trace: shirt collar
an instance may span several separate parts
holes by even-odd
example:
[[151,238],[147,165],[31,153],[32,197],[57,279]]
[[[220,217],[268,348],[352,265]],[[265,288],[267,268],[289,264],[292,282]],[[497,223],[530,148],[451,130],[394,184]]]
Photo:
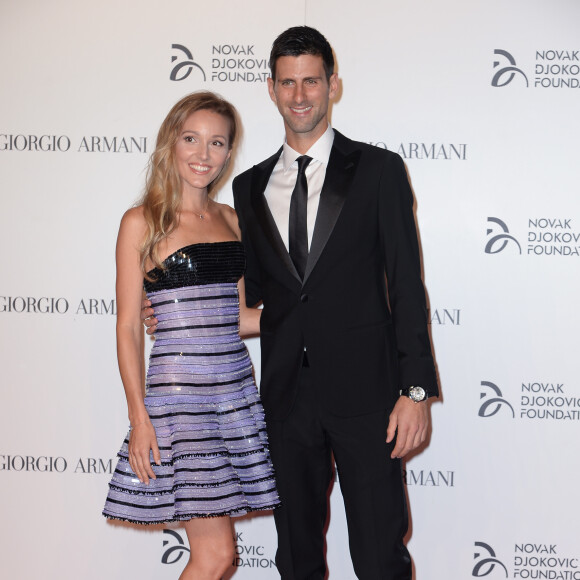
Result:
[[[334,138],[334,132],[331,126],[329,124],[328,127],[324,134],[316,141],[306,153],[309,156],[314,160],[310,163],[319,162],[327,166],[330,155]],[[297,152],[288,145],[285,141],[283,145],[282,158],[283,168],[285,173],[289,170],[296,160],[301,154]]]

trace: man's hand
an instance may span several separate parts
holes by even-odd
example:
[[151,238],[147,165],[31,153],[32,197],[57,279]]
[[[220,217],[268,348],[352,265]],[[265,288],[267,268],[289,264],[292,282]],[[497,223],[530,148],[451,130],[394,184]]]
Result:
[[401,458],[424,442],[427,437],[430,419],[427,401],[415,402],[405,396],[401,396],[390,415],[389,420],[386,442],[389,443],[393,440],[396,433],[396,443],[390,458]]
[[141,318],[146,328],[146,332],[148,335],[152,335],[156,332],[158,320],[154,316],[154,311],[151,307],[151,303],[149,299],[144,299],[142,303]]

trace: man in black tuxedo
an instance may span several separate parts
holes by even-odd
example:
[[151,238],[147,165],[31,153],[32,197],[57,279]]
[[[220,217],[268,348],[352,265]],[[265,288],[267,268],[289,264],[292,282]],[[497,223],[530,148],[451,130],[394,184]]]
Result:
[[261,325],[261,394],[266,414],[271,450],[283,507],[274,511],[279,541],[276,562],[283,580],[312,580],[325,578],[324,529],[327,513],[327,493],[332,477],[332,454],[336,462],[347,516],[351,556],[357,578],[368,580],[411,580],[411,563],[403,538],[407,530],[407,512],[400,458],[424,442],[429,428],[428,397],[439,395],[427,324],[426,305],[413,212],[413,198],[402,159],[396,154],[348,139],[328,125],[328,105],[339,89],[331,47],[319,31],[303,26],[284,31],[273,44],[270,61],[269,94],[284,119],[286,140],[280,151],[234,179],[234,198],[247,256],[245,283],[248,306],[263,302]]

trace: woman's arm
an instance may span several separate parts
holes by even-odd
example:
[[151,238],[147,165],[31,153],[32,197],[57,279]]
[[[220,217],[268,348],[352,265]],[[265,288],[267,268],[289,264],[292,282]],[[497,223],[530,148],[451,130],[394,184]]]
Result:
[[131,428],[129,443],[129,464],[141,482],[149,483],[149,478],[156,479],[150,463],[150,450],[152,450],[155,463],[160,464],[160,456],[155,433],[144,404],[144,382],[143,329],[140,316],[142,297],[143,276],[140,265],[139,247],[145,232],[145,223],[141,208],[133,208],[125,213],[122,219],[117,240],[116,255],[117,275],[116,284],[117,318],[116,330],[117,338],[117,355],[120,373],[125,391]]
[[248,308],[246,305],[245,293],[244,278],[241,278],[238,283],[240,322],[239,333],[241,337],[246,337],[259,335],[260,331],[260,321],[262,310],[255,308]]

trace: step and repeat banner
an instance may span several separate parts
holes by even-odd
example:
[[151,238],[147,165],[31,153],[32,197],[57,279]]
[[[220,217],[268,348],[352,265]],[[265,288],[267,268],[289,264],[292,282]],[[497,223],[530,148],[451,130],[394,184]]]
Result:
[[[433,341],[443,394],[432,406],[433,427],[429,445],[405,462],[405,475],[412,517],[408,540],[417,580],[531,578],[580,580],[580,508],[578,504],[580,399],[579,312],[580,218],[580,3],[575,0],[410,0],[406,2],[326,0],[216,0],[208,5],[182,0],[154,1],[3,0],[0,4],[0,216],[0,351],[2,356],[0,443],[1,576],[10,579],[178,578],[189,554],[186,534],[181,526],[137,527],[106,522],[101,513],[116,454],[129,423],[115,356],[114,246],[121,214],[139,198],[157,130],[170,107],[186,93],[206,88],[220,93],[239,108],[244,131],[231,174],[218,194],[218,201],[232,203],[231,178],[271,154],[283,141],[283,124],[267,93],[268,55],[274,37],[289,26],[306,23],[324,32],[335,50],[342,89],[332,109],[332,125],[352,138],[398,152],[405,160],[416,198]],[[231,573],[236,580],[275,580],[275,530],[270,513],[235,520],[236,554]],[[353,580],[339,480],[332,489],[327,549],[330,580]],[[259,380],[259,343],[248,342]]]

